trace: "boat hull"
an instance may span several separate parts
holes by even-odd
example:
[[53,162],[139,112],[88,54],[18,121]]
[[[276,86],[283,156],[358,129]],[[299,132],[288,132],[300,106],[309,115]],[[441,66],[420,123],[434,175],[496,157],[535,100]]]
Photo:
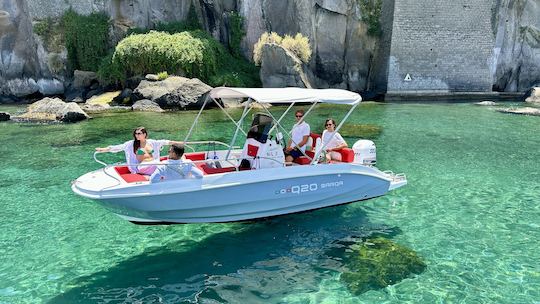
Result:
[[74,183],[73,190],[80,195],[95,199],[106,208],[125,219],[133,222],[149,224],[166,223],[189,223],[241,221],[307,211],[371,198],[383,195],[388,192],[392,181],[389,177],[375,168],[355,165],[344,164],[328,166],[315,172],[311,166],[298,166],[294,168],[280,168],[220,174],[205,177],[199,180],[181,180],[154,184],[122,185],[93,193],[85,192],[82,183]]

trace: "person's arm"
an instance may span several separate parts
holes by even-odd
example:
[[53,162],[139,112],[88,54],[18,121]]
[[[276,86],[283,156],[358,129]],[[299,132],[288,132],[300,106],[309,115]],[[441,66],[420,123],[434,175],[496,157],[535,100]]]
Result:
[[198,179],[201,179],[204,175],[204,173],[198,168],[194,166],[192,166],[190,171],[193,176],[194,177]]
[[329,151],[334,151],[339,150],[345,148],[349,147],[348,146],[346,142],[343,138],[339,133],[335,133],[334,136],[334,137],[339,144],[335,147],[326,150]]
[[290,138],[287,143],[287,145],[285,151],[289,152],[289,151],[293,150],[292,149],[291,145],[292,141]]
[[124,151],[125,147],[126,147],[126,143],[122,143],[124,144],[114,145],[110,145],[106,147],[97,147],[94,149],[98,152],[111,152],[115,153],[117,152]]
[[304,135],[301,142],[296,145],[300,148],[304,146],[307,142],[309,137],[309,135]]
[[149,178],[149,181],[152,183],[156,183],[161,181],[162,180],[163,180],[161,172],[163,170],[160,170],[160,166],[158,166],[154,172]]

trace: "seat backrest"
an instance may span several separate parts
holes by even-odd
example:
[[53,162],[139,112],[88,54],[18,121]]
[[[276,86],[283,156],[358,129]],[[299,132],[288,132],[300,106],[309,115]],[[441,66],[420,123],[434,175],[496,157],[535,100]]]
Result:
[[316,147],[317,143],[317,139],[322,137],[321,136],[321,135],[314,133],[310,133],[310,138],[309,136],[308,143],[311,139],[312,144],[311,147],[312,147],[312,151],[314,151]]

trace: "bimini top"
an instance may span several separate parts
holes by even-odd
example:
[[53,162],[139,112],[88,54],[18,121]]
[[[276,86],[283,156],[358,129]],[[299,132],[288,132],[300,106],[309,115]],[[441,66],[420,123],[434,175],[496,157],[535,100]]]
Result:
[[338,104],[355,105],[362,101],[360,94],[340,89],[311,89],[291,87],[285,88],[244,88],[222,87],[218,87],[210,90],[210,97],[214,99],[223,98],[250,98],[256,102],[261,103],[289,103],[304,102],[313,103],[313,102]]

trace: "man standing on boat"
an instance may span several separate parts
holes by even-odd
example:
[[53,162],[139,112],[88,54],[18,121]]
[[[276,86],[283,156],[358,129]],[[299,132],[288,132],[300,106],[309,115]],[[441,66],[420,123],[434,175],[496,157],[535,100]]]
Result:
[[172,144],[169,149],[168,154],[168,160],[161,162],[165,165],[159,165],[153,174],[148,179],[153,183],[164,181],[179,179],[192,178],[203,178],[203,173],[201,170],[194,166],[194,164],[190,162],[184,162],[180,159],[184,153],[184,146],[180,144]]
[[297,158],[304,155],[306,148],[306,144],[308,140],[310,133],[310,126],[303,120],[304,112],[301,108],[295,112],[296,123],[293,127],[291,133],[291,138],[289,139],[287,147],[284,151],[286,158],[285,157],[286,162],[293,162]]

